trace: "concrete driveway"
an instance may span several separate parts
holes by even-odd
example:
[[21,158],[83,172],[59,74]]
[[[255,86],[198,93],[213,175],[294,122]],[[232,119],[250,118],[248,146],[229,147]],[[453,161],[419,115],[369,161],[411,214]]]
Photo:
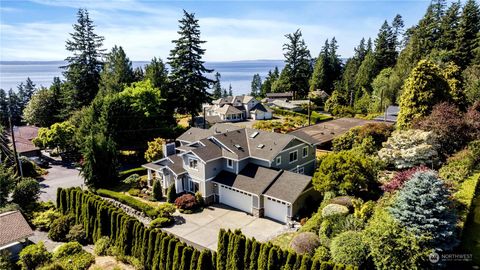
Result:
[[170,228],[164,228],[164,230],[175,235],[195,245],[213,250],[217,250],[217,239],[220,228],[229,229],[240,229],[244,235],[250,238],[254,237],[259,241],[266,241],[277,235],[281,232],[286,229],[286,225],[267,219],[254,217],[245,213],[223,205],[216,204],[208,208],[205,208],[202,212],[193,214],[179,214],[176,218],[176,224]]
[[47,201],[52,200],[54,203],[56,200],[56,196],[57,188],[60,187],[65,188],[81,186],[84,182],[79,174],[79,170],[71,166],[65,165],[51,165],[51,168],[47,169],[48,174],[44,176],[44,180],[40,182],[41,189],[40,200],[43,201]]

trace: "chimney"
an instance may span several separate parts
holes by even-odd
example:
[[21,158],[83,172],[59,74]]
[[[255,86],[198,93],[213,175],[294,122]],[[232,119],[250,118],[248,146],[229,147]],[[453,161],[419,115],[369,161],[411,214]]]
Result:
[[172,143],[166,143],[163,145],[163,149],[164,157],[170,156],[176,154],[176,149],[175,142],[170,142]]

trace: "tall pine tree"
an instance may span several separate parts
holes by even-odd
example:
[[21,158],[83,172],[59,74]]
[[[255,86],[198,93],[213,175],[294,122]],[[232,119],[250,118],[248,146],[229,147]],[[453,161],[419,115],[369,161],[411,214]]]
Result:
[[261,92],[262,84],[261,78],[259,74],[254,74],[251,84],[251,91],[250,95],[256,97],[257,97],[261,96]]
[[145,70],[144,79],[146,80],[150,80],[154,87],[158,88],[160,89],[162,93],[162,97],[166,97],[167,96],[168,82],[168,71],[162,59],[154,57],[151,61],[150,63],[145,66]]
[[220,83],[221,76],[219,72],[216,72],[215,74],[215,78],[213,86],[213,90],[212,95],[213,99],[218,99],[222,97],[222,93],[221,82]]
[[476,40],[477,36],[480,31],[480,12],[479,7],[475,0],[468,0],[465,4],[462,11],[462,15],[461,15],[457,34],[456,51],[458,57],[457,64],[463,69],[467,67],[474,58],[474,51],[478,45]]
[[170,51],[169,62],[171,69],[170,77],[171,89],[174,89],[175,93],[177,108],[179,112],[191,115],[191,126],[195,118],[202,108],[202,104],[210,102],[211,97],[207,90],[214,81],[204,76],[204,74],[212,72],[212,70],[206,68],[202,59],[205,50],[201,48],[201,44],[206,43],[200,39],[200,31],[198,22],[193,13],[184,12],[184,16],[180,21],[178,34],[180,35],[179,39],[173,41],[175,48]]
[[122,47],[118,47],[115,45],[112,49],[110,53],[107,54],[103,69],[101,73],[100,82],[100,90],[104,93],[115,93],[123,91],[124,87],[134,82],[134,75],[131,61],[126,55]]

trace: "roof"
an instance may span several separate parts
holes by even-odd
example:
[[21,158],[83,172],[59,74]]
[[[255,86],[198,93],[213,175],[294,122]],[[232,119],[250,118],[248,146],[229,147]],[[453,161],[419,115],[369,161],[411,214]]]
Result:
[[271,103],[276,106],[288,109],[294,109],[299,107],[299,105],[295,104],[285,101],[277,99],[276,99],[271,102]]
[[[38,132],[39,128],[34,126],[17,126],[19,127],[14,127],[15,143],[17,152],[18,152],[19,154],[24,153],[41,150],[33,144],[32,140],[38,136]],[[11,136],[10,139],[11,141]]]
[[397,117],[400,110],[400,107],[398,106],[388,106],[384,114],[380,115],[373,120],[390,122],[395,122],[397,121]]
[[276,198],[293,204],[296,200],[307,187],[311,182],[311,177],[309,176],[291,172],[289,171],[283,171],[280,175],[268,189],[264,194],[268,196]]
[[33,235],[33,231],[23,216],[20,211],[13,211],[0,214],[0,247],[23,240]]
[[173,172],[174,174],[179,175],[185,173],[186,173],[186,171],[183,167],[183,160],[180,156],[176,155],[171,155],[167,157],[153,162],[142,165],[142,167],[149,169],[155,170],[157,171],[166,168]]
[[293,93],[291,92],[284,92],[280,93],[266,93],[266,96],[269,98],[287,97],[293,97]]
[[271,112],[273,111],[269,108],[260,103],[258,103],[249,111],[258,111],[256,110],[260,111],[267,112]]
[[241,114],[242,112],[242,111],[235,107],[231,105],[225,104],[227,105],[222,105],[224,106],[216,110],[217,113],[222,114]]
[[213,180],[213,181],[257,195],[263,194],[264,192],[277,177],[281,172],[271,169],[249,163],[238,175],[230,172],[224,171],[220,172]]
[[192,142],[198,141],[211,135],[212,133],[213,132],[208,129],[204,129],[193,127],[189,129],[177,138],[177,140],[183,141]]
[[291,135],[295,136],[304,140],[312,144],[318,145],[332,141],[335,138],[345,133],[353,127],[362,126],[368,123],[379,123],[376,121],[359,119],[355,118],[341,118],[328,121],[298,129],[289,133]]
[[[225,122],[225,121],[221,119],[219,115],[213,115],[211,116],[207,116],[205,117],[206,121],[207,124],[211,126],[212,125],[218,123],[220,123]],[[196,126],[201,127],[202,127],[204,123],[203,116],[199,116],[195,118],[195,122]]]

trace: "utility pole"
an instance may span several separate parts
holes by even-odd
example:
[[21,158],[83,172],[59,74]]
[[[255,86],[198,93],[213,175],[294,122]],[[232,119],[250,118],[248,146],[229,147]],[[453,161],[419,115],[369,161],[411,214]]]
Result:
[[203,129],[206,129],[206,107],[204,107],[203,110]]
[[309,96],[308,99],[308,126],[312,125],[311,124],[311,110],[310,105],[311,107],[311,100]]
[[14,154],[14,158],[17,168],[19,174],[23,177],[23,173],[18,155],[16,148],[16,143],[15,139],[14,130],[11,119],[11,114],[9,117],[10,130],[11,132],[13,146]]

